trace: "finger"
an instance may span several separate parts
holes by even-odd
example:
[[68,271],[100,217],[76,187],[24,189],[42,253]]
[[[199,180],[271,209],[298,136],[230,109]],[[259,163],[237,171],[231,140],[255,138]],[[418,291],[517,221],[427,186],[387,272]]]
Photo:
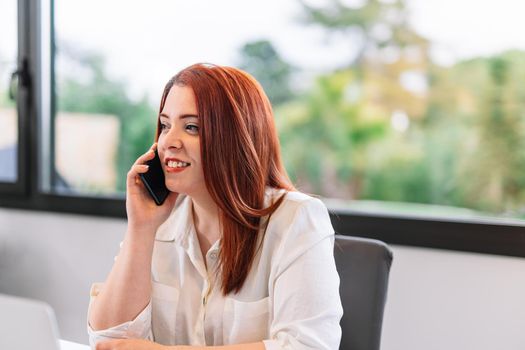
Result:
[[149,170],[149,165],[143,164],[135,164],[137,165],[133,165],[128,173],[129,178],[130,177],[134,177],[138,174],[145,173]]
[[137,174],[146,173],[149,169],[149,165],[143,164],[137,164],[132,166],[131,170]]
[[137,159],[134,164],[142,164],[149,160],[153,159],[155,154],[154,150],[149,150],[137,158]]
[[135,162],[134,164],[142,164],[151,159],[154,157],[155,151],[157,149],[158,145],[157,143],[153,143],[150,147],[148,151],[140,156]]
[[144,164],[137,164],[132,166],[130,170],[128,171],[127,176],[128,183],[133,183],[133,182],[137,183],[136,180],[138,178],[138,174],[145,173],[149,170],[149,166]]

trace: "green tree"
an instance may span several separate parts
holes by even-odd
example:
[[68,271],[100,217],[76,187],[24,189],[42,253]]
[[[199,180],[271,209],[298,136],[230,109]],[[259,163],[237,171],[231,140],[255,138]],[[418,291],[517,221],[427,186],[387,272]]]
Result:
[[[524,155],[519,150],[525,146],[525,89],[520,82],[520,77],[525,77],[525,52],[512,51],[489,57],[461,61],[451,67],[441,67],[433,65],[430,71],[431,81],[427,112],[418,125],[431,140],[433,135],[439,135],[434,147],[449,155],[442,164],[442,168],[447,168],[449,181],[432,181],[432,187],[444,193],[440,196],[434,196],[433,200],[440,204],[463,206],[493,213],[523,216],[523,202],[525,195]],[[428,137],[422,144],[429,144]],[[429,149],[429,158],[434,156]]]
[[468,122],[475,134],[463,169],[465,190],[467,203],[485,210],[501,212],[519,210],[525,198],[525,157],[521,151],[525,146],[525,90],[520,83],[520,77],[525,78],[525,53],[514,51],[487,58],[482,58],[465,62],[455,67],[456,74],[464,77],[476,75],[477,79],[463,80],[462,89],[475,101]]
[[300,20],[307,25],[318,25],[330,33],[337,32],[343,33],[349,38],[348,43],[357,49],[357,54],[350,64],[358,67],[365,63],[367,54],[386,47],[403,48],[415,45],[426,44],[426,40],[414,31],[409,25],[407,8],[405,0],[397,0],[389,3],[378,0],[366,0],[362,6],[356,7],[347,6],[340,0],[330,0],[323,6],[310,6],[303,0],[298,0],[303,10]]
[[100,55],[84,53],[80,54],[68,51],[64,54],[69,54],[69,58],[82,67],[90,78],[86,81],[74,75],[62,77],[58,84],[57,93],[58,110],[67,112],[98,113],[109,114],[117,116],[120,122],[120,136],[117,161],[117,191],[125,191],[125,185],[126,173],[136,158],[147,150],[152,143],[156,125],[155,120],[156,112],[150,105],[146,95],[138,101],[131,100],[126,93],[126,82],[113,79],[109,79],[105,67],[104,59]]
[[273,105],[279,105],[291,99],[294,95],[290,86],[290,79],[293,72],[292,66],[282,59],[270,41],[266,40],[257,40],[259,41],[250,42],[243,45],[240,52],[241,57],[238,66],[252,75],[260,82]]
[[[430,59],[428,41],[410,27],[405,0],[386,2],[378,0],[365,0],[361,6],[351,7],[338,0],[332,0],[321,6],[311,6],[300,0],[304,11],[302,19],[305,24],[320,26],[328,33],[344,33],[348,38],[348,44],[356,47],[357,55],[346,65],[353,71],[359,97],[357,103],[360,107],[360,118],[369,118],[370,110],[380,110],[384,125],[388,125],[389,117],[397,110],[405,111],[410,121],[410,128],[402,133],[394,132],[386,126],[381,138],[367,143],[368,147],[357,147],[353,142],[345,148],[351,159],[367,159],[360,172],[353,171],[353,177],[361,172],[362,182],[361,198],[455,205],[484,209],[491,207],[488,202],[501,203],[487,193],[489,187],[515,203],[519,197],[517,189],[522,183],[519,170],[522,157],[510,149],[520,149],[522,137],[521,112],[510,110],[509,103],[503,101],[520,88],[511,84],[505,72],[508,68],[507,64],[493,62],[491,70],[485,63],[467,62],[448,68],[436,66]],[[427,88],[419,91],[414,90],[405,81],[408,73],[427,82]],[[511,76],[516,76],[518,72],[514,63]],[[482,168],[499,170],[485,171],[483,175],[479,175]],[[344,122],[340,121],[337,127],[344,128]],[[487,201],[480,198],[481,193]]]
[[276,114],[282,142],[284,159],[291,176],[305,190],[323,194],[329,196],[358,198],[362,189],[364,171],[366,167],[366,151],[371,142],[384,136],[387,126],[380,110],[365,112],[366,106],[356,102],[350,93],[355,79],[352,71],[345,70],[318,78],[312,90],[302,97],[277,109]]

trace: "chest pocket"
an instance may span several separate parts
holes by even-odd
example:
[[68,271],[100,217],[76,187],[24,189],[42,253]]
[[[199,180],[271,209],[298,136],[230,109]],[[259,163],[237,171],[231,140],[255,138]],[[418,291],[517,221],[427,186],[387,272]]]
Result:
[[171,345],[175,344],[175,332],[176,316],[179,297],[179,292],[177,288],[156,282],[152,282],[152,330],[155,342],[156,342],[166,345]]
[[269,316],[269,297],[257,301],[249,302],[238,301],[232,298],[226,298],[224,307],[223,320],[223,338],[225,344],[232,344],[254,342],[260,341],[268,338]]

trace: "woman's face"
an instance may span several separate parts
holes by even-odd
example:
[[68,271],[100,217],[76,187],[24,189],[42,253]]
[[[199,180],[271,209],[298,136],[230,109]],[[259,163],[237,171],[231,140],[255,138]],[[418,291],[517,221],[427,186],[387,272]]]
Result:
[[205,184],[200,152],[199,125],[199,118],[197,114],[197,108],[194,94],[191,88],[174,85],[169,92],[160,115],[161,132],[158,139],[158,151],[166,179],[166,186],[170,191],[195,196],[207,191]]

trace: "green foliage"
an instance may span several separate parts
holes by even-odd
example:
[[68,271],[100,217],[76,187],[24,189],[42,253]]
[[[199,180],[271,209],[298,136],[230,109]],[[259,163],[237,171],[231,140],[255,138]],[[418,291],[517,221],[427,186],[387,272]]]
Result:
[[[338,72],[325,75],[304,98],[302,108],[280,109],[279,124],[284,124],[283,147],[288,168],[296,179],[310,179],[322,195],[392,201],[428,203],[464,207],[506,215],[524,216],[525,184],[525,153],[520,151],[525,148],[525,85],[521,83],[525,75],[525,52],[513,51],[486,58],[477,58],[457,63],[451,67],[441,67],[433,64],[428,53],[429,43],[410,27],[404,0],[385,2],[378,0],[368,0],[358,7],[351,7],[338,0],[330,0],[324,6],[313,7],[300,0],[303,10],[303,24],[321,26],[329,34],[334,32],[345,33],[357,50],[357,56],[346,66],[361,94],[353,101],[354,113],[347,113],[336,91],[343,91],[336,84]],[[421,94],[408,90],[400,82],[404,72],[419,72],[427,77],[428,89]],[[314,163],[321,164],[322,172],[305,169],[306,147],[300,148],[300,137],[304,137],[303,145],[312,145],[322,150],[322,159]],[[410,123],[409,130],[400,133],[389,127],[389,116],[399,109],[408,115]],[[313,179],[316,173],[336,175],[337,190],[331,192],[317,184],[325,182]],[[360,122],[369,120],[374,113],[381,122],[378,134],[371,133],[374,128],[366,128],[363,137],[359,136]],[[394,61],[383,59],[382,48],[388,48],[399,56]],[[407,54],[408,51],[417,52],[416,59]],[[335,172],[326,168],[333,161]],[[312,144],[311,135],[318,136]],[[331,125],[335,130],[329,130],[326,125]],[[299,127],[293,127],[299,119]]]
[[81,63],[84,69],[89,73],[90,79],[86,81],[80,81],[76,76],[66,76],[59,84],[57,91],[58,110],[69,112],[96,113],[116,115],[120,122],[120,136],[116,162],[117,162],[117,191],[125,191],[126,174],[133,162],[150,147],[154,139],[156,112],[149,104],[145,95],[140,101],[132,101],[126,94],[126,84],[122,81],[110,80],[105,72],[103,59],[98,56],[86,56],[76,58],[77,63]]
[[[520,151],[525,148],[525,85],[520,83],[525,77],[525,52],[511,51],[492,57],[467,60],[448,67],[437,66],[428,60],[424,41],[416,41],[423,55],[421,61],[414,63],[401,57],[394,63],[360,61],[340,70],[318,76],[309,90],[296,95],[290,92],[289,81],[292,70],[279,56],[271,44],[265,41],[246,44],[242,50],[242,67],[252,73],[264,86],[275,106],[276,120],[281,139],[284,161],[292,178],[302,190],[330,197],[335,197],[435,204],[469,208],[512,216],[524,216],[525,184],[525,153]],[[108,79],[102,59],[95,57],[84,57],[81,62],[90,74],[87,81],[71,76],[60,82],[58,93],[59,109],[66,111],[117,115],[121,123],[118,166],[119,190],[124,190],[125,174],[131,164],[153,141],[155,113],[144,98],[137,102],[126,97],[125,82]],[[408,70],[423,71],[428,78],[428,90],[422,97],[407,90],[399,83],[401,75]],[[392,113],[399,109],[405,111],[409,118],[409,128],[403,132],[390,126]],[[380,18],[373,6],[384,6],[376,1],[369,1],[369,13],[351,26],[366,26]],[[352,23],[350,15],[336,20],[326,28],[337,28]],[[315,20],[321,22],[319,15]]]
[[[525,177],[523,173],[525,166],[525,157],[521,151],[525,146],[525,102],[523,98],[525,90],[520,81],[525,75],[525,52],[511,51],[492,57],[463,62],[451,68],[450,76],[454,76],[455,88],[448,93],[462,113],[458,117],[464,122],[464,142],[456,153],[462,164],[459,175],[460,187],[465,196],[463,205],[493,212],[510,213],[521,210],[525,196]],[[433,89],[440,90],[442,83],[446,84],[447,76],[438,81]]]
[[407,9],[405,0],[398,0],[391,2],[386,2],[378,0],[366,0],[362,6],[352,7],[345,4],[340,0],[329,0],[323,7],[309,5],[303,0],[299,0],[303,12],[301,18],[302,22],[309,25],[316,25],[321,27],[329,33],[336,32],[343,32],[348,35],[349,40],[358,52],[354,61],[348,63],[359,68],[365,63],[365,55],[368,51],[388,47],[394,47],[403,48],[408,46],[425,44],[427,42],[409,26]]
[[361,110],[361,106],[348,99],[347,89],[352,86],[354,79],[351,71],[347,70],[318,78],[314,87],[309,93],[277,109],[276,114],[283,150],[283,157],[293,179],[304,184],[308,191],[326,194],[333,194],[346,188],[348,192],[358,193],[361,189],[359,185],[348,187],[351,180],[356,184],[360,183],[364,170],[365,163],[362,156],[370,143],[374,140],[378,139],[384,134],[386,127],[385,121],[374,115],[368,115]]
[[261,40],[247,43],[241,49],[241,58],[239,63],[239,67],[251,74],[260,82],[273,105],[278,105],[290,100],[293,96],[290,86],[290,78],[293,70],[291,66],[283,60],[270,42],[266,40]]

